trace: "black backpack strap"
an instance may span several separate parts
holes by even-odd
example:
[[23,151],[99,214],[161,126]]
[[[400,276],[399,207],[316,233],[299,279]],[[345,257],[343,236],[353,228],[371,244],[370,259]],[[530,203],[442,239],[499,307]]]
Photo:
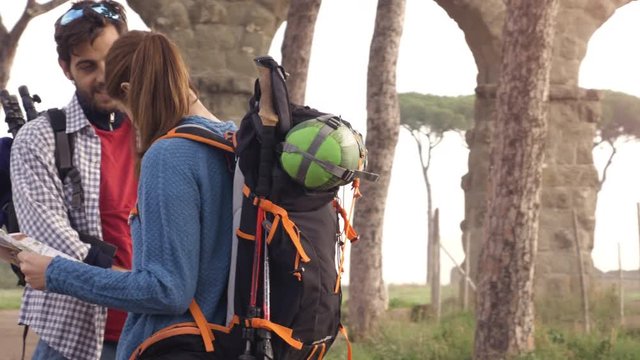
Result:
[[[62,110],[54,108],[47,110],[47,116],[54,132],[55,144],[55,160],[60,179],[64,182],[67,177],[69,179],[72,187],[72,193],[71,208],[78,208],[82,206],[83,200],[83,191],[79,172],[72,162],[74,149],[72,135],[66,133],[66,115]],[[81,241],[92,246],[84,262],[94,265],[105,268],[111,267],[113,258],[117,250],[117,247],[93,236],[78,232],[79,237]]]
[[22,352],[21,359],[23,360],[25,359],[26,349],[26,342],[29,329],[29,325],[26,325],[26,324],[22,326],[24,326],[22,338]]
[[60,179],[64,182],[66,178],[69,178],[73,189],[71,205],[72,208],[78,208],[82,206],[83,198],[83,192],[81,184],[80,172],[75,168],[72,162],[73,154],[73,139],[71,135],[66,133],[66,118],[65,113],[61,110],[56,108],[47,110],[47,116],[54,132],[55,144],[55,160]]

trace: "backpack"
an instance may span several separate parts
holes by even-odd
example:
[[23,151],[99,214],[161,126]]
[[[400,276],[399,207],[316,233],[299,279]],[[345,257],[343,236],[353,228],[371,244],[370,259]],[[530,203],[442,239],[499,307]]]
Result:
[[[46,116],[53,130],[55,142],[55,162],[59,177],[62,182],[69,181],[72,187],[72,200],[70,207],[82,207],[83,193],[80,174],[73,164],[73,136],[66,133],[66,115],[61,109],[53,108],[41,113],[37,112],[33,102],[41,102],[37,95],[31,96],[26,86],[19,86],[19,92],[24,108],[27,114],[27,119],[25,119],[16,96],[10,95],[8,91],[4,89],[0,92],[0,98],[10,132],[14,138],[25,123],[34,119],[41,115]],[[20,231],[11,194],[10,167],[10,154],[13,138],[6,137],[0,139],[0,184],[2,184],[0,195],[0,227],[6,227],[7,233],[14,233]],[[88,234],[79,233],[80,240],[91,245],[99,248],[101,253],[105,256],[113,258],[116,251],[116,247]],[[12,264],[11,267],[18,279],[17,285],[22,286],[26,284],[24,276],[18,267]]]
[[[297,169],[306,168],[328,161],[317,159],[309,149],[288,146],[287,136],[319,119],[327,124],[328,130],[317,131],[319,144],[337,128],[347,127],[358,140],[358,151],[366,159],[366,150],[360,135],[339,117],[307,107],[289,104],[284,69],[270,57],[260,57],[255,60],[264,72],[256,82],[253,96],[249,102],[249,111],[244,115],[238,132],[221,137],[204,128],[190,125],[178,126],[162,138],[179,137],[201,142],[225,151],[232,162],[237,159],[234,175],[234,240],[228,287],[228,303],[227,326],[209,324],[194,300],[189,308],[195,322],[175,324],[159,331],[147,339],[133,352],[130,359],[192,358],[183,353],[186,348],[194,359],[276,359],[280,360],[309,359],[322,359],[340,332],[346,335],[341,319],[342,292],[340,286],[346,240],[355,241],[358,237],[337,197],[339,186],[351,183],[357,188],[359,178],[375,181],[378,175],[363,172],[364,160],[358,169],[346,169],[335,163],[327,164],[329,180],[337,185],[326,189],[319,187],[310,190],[304,184],[305,175],[298,179],[285,170],[286,156],[296,152],[299,156]],[[271,103],[279,120],[274,126],[264,127],[264,111]],[[349,360],[352,354],[347,340]]]

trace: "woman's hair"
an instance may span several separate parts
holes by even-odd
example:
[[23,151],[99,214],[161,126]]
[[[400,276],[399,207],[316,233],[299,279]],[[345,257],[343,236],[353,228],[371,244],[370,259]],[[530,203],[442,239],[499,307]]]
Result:
[[[126,104],[131,111],[132,121],[137,128],[140,138],[138,157],[138,170],[142,157],[154,141],[176,126],[183,117],[188,114],[189,108],[190,83],[188,70],[176,45],[164,35],[159,33],[143,31],[129,31],[114,42],[108,53],[106,61],[105,77],[107,93],[113,98]],[[129,88],[127,92],[123,90],[121,84],[129,82]]]

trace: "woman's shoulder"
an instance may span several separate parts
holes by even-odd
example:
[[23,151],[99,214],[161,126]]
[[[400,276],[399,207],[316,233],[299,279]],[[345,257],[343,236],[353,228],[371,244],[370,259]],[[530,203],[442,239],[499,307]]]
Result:
[[164,166],[178,167],[182,168],[190,166],[195,166],[204,159],[203,157],[211,158],[211,149],[215,149],[215,152],[223,152],[210,145],[199,142],[195,140],[177,137],[173,138],[166,138],[158,140],[148,149],[143,158],[143,168],[146,163],[152,164],[163,163]]

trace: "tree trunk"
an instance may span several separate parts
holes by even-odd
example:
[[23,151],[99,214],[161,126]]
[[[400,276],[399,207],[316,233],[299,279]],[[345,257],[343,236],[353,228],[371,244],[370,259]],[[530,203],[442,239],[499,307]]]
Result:
[[479,259],[478,272],[479,279],[476,306],[477,325],[475,335],[474,359],[509,359],[534,349],[533,281],[538,232],[541,182],[547,125],[546,112],[548,98],[552,45],[558,0],[506,0],[507,11],[503,32],[502,69],[498,88],[494,131],[492,135],[488,207],[485,236]]
[[30,21],[34,18],[51,10],[64,3],[69,0],[52,0],[46,3],[39,4],[34,0],[28,0],[22,14],[11,31],[7,30],[0,17],[0,89],[4,89],[8,83],[19,40]]
[[287,18],[287,25],[281,50],[282,54],[282,64],[285,69],[290,75],[287,80],[287,84],[290,100],[292,103],[303,105],[305,100],[306,84],[315,25],[321,3],[321,0],[291,0]]
[[431,267],[433,271],[431,281],[431,305],[437,322],[440,322],[441,310],[440,273],[440,230],[439,209],[436,208],[432,218],[433,229],[431,232],[432,236],[432,259],[433,263]]
[[425,134],[427,145],[426,147],[428,152],[426,156],[424,154],[424,147],[422,141],[422,132],[409,130],[417,143],[418,148],[418,152],[421,164],[422,172],[426,187],[427,203],[427,257],[426,280],[426,285],[431,284],[434,271],[433,264],[434,264],[433,247],[433,219],[432,196],[432,191],[429,176],[429,172],[431,157],[431,152],[433,148],[429,134]]
[[379,0],[369,58],[367,88],[367,123],[366,146],[369,152],[368,170],[379,174],[381,179],[376,183],[361,182],[361,189],[364,196],[360,201],[354,220],[355,227],[360,231],[361,238],[352,248],[350,264],[349,307],[349,324],[352,335],[357,339],[369,337],[376,331],[378,322],[386,304],[386,294],[382,276],[381,246],[383,233],[384,211],[400,124],[400,114],[396,86],[396,68],[404,19],[405,0]]

